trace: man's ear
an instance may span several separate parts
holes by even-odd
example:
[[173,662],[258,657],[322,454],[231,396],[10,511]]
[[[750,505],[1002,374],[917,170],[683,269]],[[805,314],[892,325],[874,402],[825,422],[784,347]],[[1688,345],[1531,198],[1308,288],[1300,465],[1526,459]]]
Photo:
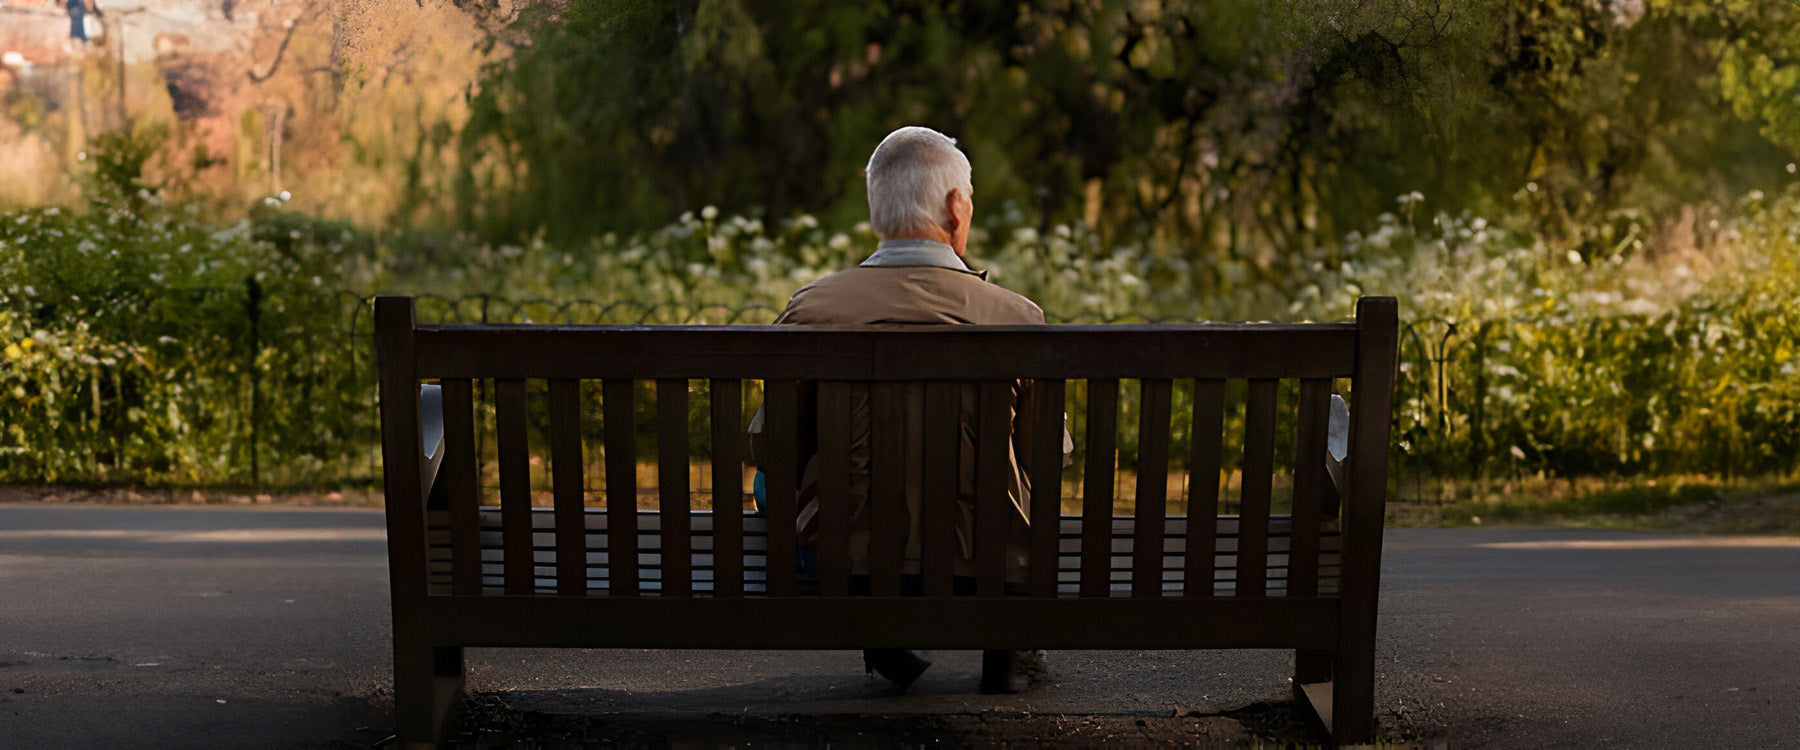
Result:
[[954,235],[955,230],[960,227],[962,221],[960,217],[959,206],[962,201],[960,189],[953,188],[948,191],[945,201],[946,214],[948,218],[946,229]]

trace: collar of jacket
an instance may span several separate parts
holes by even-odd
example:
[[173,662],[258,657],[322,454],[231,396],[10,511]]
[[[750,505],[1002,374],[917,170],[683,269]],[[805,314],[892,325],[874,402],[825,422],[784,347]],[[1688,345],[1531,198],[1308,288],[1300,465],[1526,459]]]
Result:
[[986,281],[987,272],[971,270],[949,245],[929,240],[909,238],[882,240],[876,251],[859,265],[865,267],[937,267],[972,274]]

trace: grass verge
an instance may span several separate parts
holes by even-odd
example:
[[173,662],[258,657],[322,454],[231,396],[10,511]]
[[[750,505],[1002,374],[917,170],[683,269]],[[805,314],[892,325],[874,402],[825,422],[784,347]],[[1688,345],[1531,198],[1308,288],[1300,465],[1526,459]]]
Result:
[[1800,481],[1777,478],[1724,483],[1712,478],[1678,476],[1653,479],[1556,481],[1542,480],[1485,486],[1472,484],[1446,489],[1444,503],[1390,503],[1389,525],[1399,527],[1540,526],[1675,531],[1710,534],[1800,534]]

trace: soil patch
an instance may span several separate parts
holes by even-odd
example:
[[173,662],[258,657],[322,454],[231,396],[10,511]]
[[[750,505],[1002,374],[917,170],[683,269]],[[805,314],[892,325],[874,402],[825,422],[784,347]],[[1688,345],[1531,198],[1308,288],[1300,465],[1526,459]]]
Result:
[[694,746],[860,747],[885,748],[933,746],[1197,746],[1236,747],[1318,745],[1328,740],[1301,707],[1293,703],[1261,703],[1217,714],[1085,715],[990,712],[937,715],[899,714],[755,715],[711,714],[690,716],[622,715],[585,716],[522,711],[508,707],[503,694],[471,695],[450,745],[464,747],[495,747],[521,743],[555,746],[566,744],[641,747]]

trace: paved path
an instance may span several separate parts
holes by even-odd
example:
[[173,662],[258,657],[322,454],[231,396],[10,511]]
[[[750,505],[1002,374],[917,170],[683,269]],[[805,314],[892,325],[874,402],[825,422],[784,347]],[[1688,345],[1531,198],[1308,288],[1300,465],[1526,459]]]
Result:
[[[0,505],[0,747],[107,746],[366,746],[388,735],[387,613],[381,515],[371,511]],[[1574,746],[1800,746],[1800,539],[1692,538],[1627,532],[1496,530],[1398,530],[1389,534],[1381,631],[1379,707],[1390,732],[1459,747]],[[479,650],[472,654],[471,689],[496,692],[512,712],[650,718],[676,734],[706,726],[706,740],[730,735],[740,717],[828,716],[819,725],[857,726],[846,714],[879,714],[919,732],[941,725],[967,739],[983,725],[1053,736],[1154,740],[1185,729],[1228,740],[1269,712],[1220,713],[1285,698],[1290,656],[1280,652],[1068,652],[1051,654],[1057,682],[1022,696],[975,696],[978,658],[951,651],[904,697],[861,675],[853,653]],[[1061,713],[1079,716],[1112,734],[1075,734]]]

